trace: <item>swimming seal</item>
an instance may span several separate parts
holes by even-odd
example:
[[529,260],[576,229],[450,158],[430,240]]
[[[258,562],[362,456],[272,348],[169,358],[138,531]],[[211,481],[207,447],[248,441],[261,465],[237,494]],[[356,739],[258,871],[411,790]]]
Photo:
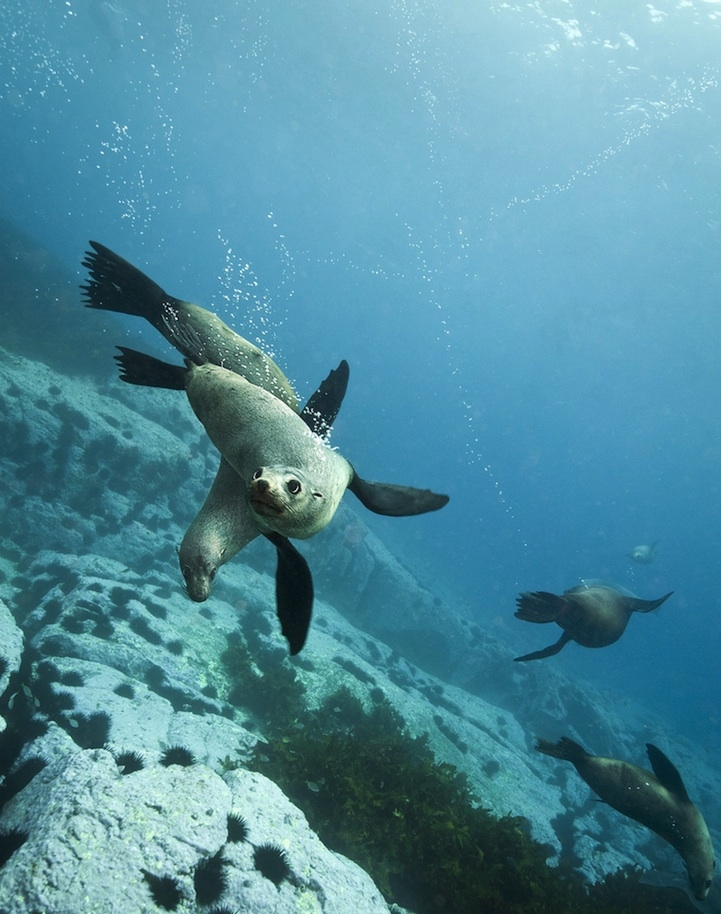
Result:
[[657,546],[660,541],[656,541],[650,544],[646,544],[636,545],[627,556],[629,558],[638,563],[645,564],[649,564],[654,560]]
[[[180,560],[188,591],[195,599],[205,599],[216,570],[260,531],[277,547],[276,594],[279,618],[293,654],[302,648],[309,623],[313,596],[312,578],[306,562],[288,540],[286,536],[311,536],[331,518],[339,499],[329,499],[330,512],[317,528],[304,524],[281,525],[277,516],[291,517],[300,500],[285,500],[286,490],[298,496],[300,480],[289,474],[297,467],[256,467],[252,483],[254,504],[251,508],[249,480],[241,476],[242,484],[230,474],[230,468],[238,474],[237,461],[223,461],[204,504],[181,544]],[[90,280],[81,287],[87,306],[146,317],[188,360],[200,365],[211,364],[236,373],[258,389],[274,395],[293,414],[297,413],[297,401],[284,374],[267,355],[230,329],[209,311],[170,296],[138,269],[101,244],[93,242],[82,263],[90,271]],[[364,481],[352,469],[346,486],[372,511],[399,517],[441,508],[449,499],[426,490]],[[185,385],[179,382],[187,370],[121,348],[121,376],[128,382],[178,389]],[[346,389],[335,381],[329,385],[333,371],[302,411],[302,418],[320,441],[332,423]],[[339,456],[335,461],[335,468],[350,466]]]
[[[261,532],[250,513],[247,498],[247,487],[245,482],[225,459],[221,458],[217,475],[202,507],[185,534],[179,550],[179,561],[188,594],[195,602],[202,602],[209,597],[212,583],[218,570]],[[315,434],[325,438],[336,417],[346,391],[349,374],[348,364],[343,360],[336,370],[331,371],[300,413],[301,418]]]
[[583,646],[595,648],[608,646],[618,640],[624,632],[632,613],[637,612],[645,613],[657,609],[673,592],[655,600],[641,600],[628,591],[594,580],[588,580],[558,596],[547,592],[523,592],[517,599],[516,618],[535,623],[555,622],[565,631],[557,642],[544,649],[515,658],[518,662],[544,658],[556,654],[571,640]]
[[309,538],[329,523],[347,487],[372,511],[398,516],[438,509],[448,502],[447,496],[408,487],[368,482],[359,478],[350,464],[309,428],[302,418],[274,395],[225,368],[210,364],[174,366],[121,346],[117,357],[123,380],[129,383],[186,390],[190,404],[224,459],[247,485],[248,516],[276,547],[278,558],[276,574],[276,604],[283,634],[288,638],[291,654],[299,653],[305,642],[312,612],[313,584],[307,564],[287,537]]
[[674,847],[684,861],[692,893],[697,900],[702,901],[708,896],[714,879],[715,861],[711,838],[703,816],[690,799],[678,770],[659,748],[648,742],[646,746],[653,773],[630,763],[616,759],[594,756],[573,740],[563,737],[556,744],[539,738],[535,746],[538,751],[555,758],[571,762],[581,777],[601,799],[619,812],[650,829]]

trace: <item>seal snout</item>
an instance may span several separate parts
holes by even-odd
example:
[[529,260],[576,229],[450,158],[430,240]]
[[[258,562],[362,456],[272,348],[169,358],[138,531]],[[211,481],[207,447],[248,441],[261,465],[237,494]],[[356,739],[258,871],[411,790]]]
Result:
[[265,494],[270,488],[270,483],[268,479],[263,476],[263,468],[259,468],[252,474],[252,486],[255,493],[260,494]]
[[280,492],[271,475],[266,474],[265,468],[259,468],[252,475],[248,490],[248,498],[252,509],[262,516],[282,514],[284,509],[283,500],[280,496]]

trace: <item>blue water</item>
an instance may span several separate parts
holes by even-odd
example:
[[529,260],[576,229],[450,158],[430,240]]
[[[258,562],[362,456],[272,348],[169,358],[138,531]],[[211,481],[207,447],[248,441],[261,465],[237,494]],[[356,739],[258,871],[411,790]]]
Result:
[[[571,646],[545,663],[643,701],[715,752],[721,743],[719,700],[721,519],[719,398],[721,335],[721,6],[712,2],[502,3],[310,0],[293,4],[130,0],[6,3],[0,9],[0,215],[30,234],[78,275],[88,238],[98,239],[141,267],[173,294],[205,305],[274,354],[305,397],[342,357],[351,363],[351,386],[333,440],[365,477],[432,487],[451,494],[451,504],[439,514],[406,520],[363,517],[417,575],[522,653],[544,646],[559,635],[512,618],[518,590],[564,590],[584,576],[613,580],[648,598],[676,591],[657,614],[633,619],[622,641],[600,652]],[[635,565],[625,555],[634,545],[661,540],[651,565]],[[93,316],[79,307],[77,339]]]

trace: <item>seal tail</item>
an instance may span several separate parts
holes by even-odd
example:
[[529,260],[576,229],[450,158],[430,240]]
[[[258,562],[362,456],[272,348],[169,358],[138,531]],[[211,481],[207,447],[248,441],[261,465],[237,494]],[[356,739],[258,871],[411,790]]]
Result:
[[584,761],[590,754],[578,743],[566,737],[563,737],[555,743],[539,738],[536,739],[535,750],[552,757],[570,762],[575,765]]
[[186,386],[187,368],[167,363],[146,354],[124,347],[117,347],[121,354],[114,357],[119,366],[121,380],[131,384],[177,390],[184,390]]
[[522,592],[516,600],[517,608],[514,616],[524,621],[536,623],[547,623],[556,621],[568,604],[566,598],[547,592]]
[[157,328],[165,304],[176,300],[137,268],[108,248],[97,242],[90,240],[90,244],[93,250],[86,253],[81,265],[89,271],[90,280],[80,287],[86,307],[144,317]]

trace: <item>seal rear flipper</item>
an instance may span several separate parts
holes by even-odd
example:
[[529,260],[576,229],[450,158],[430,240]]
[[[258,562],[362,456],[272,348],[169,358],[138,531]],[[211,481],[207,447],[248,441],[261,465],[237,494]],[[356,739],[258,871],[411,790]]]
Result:
[[277,550],[276,593],[277,612],[283,636],[289,641],[290,655],[296,655],[304,646],[307,636],[311,619],[314,594],[312,576],[306,561],[287,538],[273,532],[264,534],[269,541],[275,545]]
[[556,621],[568,604],[564,597],[548,592],[522,592],[516,600],[517,608],[514,616],[524,621],[542,624]]
[[559,640],[555,643],[544,649],[514,658],[514,662],[521,662],[545,658],[557,654],[571,638],[565,631]]
[[430,490],[363,480],[353,469],[353,477],[347,488],[361,501],[366,508],[375,513],[387,516],[413,516],[440,509],[448,503],[450,496],[437,494]]
[[653,611],[666,601],[674,592],[672,591],[658,599],[654,600],[643,600],[637,598],[629,601],[629,608],[631,611],[644,613]]
[[183,366],[179,366],[166,363],[149,355],[124,347],[117,347],[122,354],[114,357],[119,366],[121,380],[131,384],[177,390],[184,390],[186,386],[187,369]]
[[542,753],[555,758],[572,762],[574,764],[581,762],[589,756],[589,753],[578,743],[567,737],[563,737],[555,743],[540,738],[536,738],[536,742],[535,749]]
[[299,415],[309,428],[317,435],[322,438],[327,438],[341,406],[346,393],[349,377],[349,366],[346,360],[342,360],[337,368],[331,371],[315,392],[311,396]]
[[646,746],[649,759],[654,773],[663,786],[671,793],[686,802],[691,802],[680,774],[674,765],[663,752],[651,743],[647,743]]
[[90,280],[80,287],[87,307],[144,317],[157,328],[161,317],[162,307],[165,303],[177,301],[140,270],[102,244],[91,240],[90,244],[94,251],[87,251],[81,264],[90,272]]

